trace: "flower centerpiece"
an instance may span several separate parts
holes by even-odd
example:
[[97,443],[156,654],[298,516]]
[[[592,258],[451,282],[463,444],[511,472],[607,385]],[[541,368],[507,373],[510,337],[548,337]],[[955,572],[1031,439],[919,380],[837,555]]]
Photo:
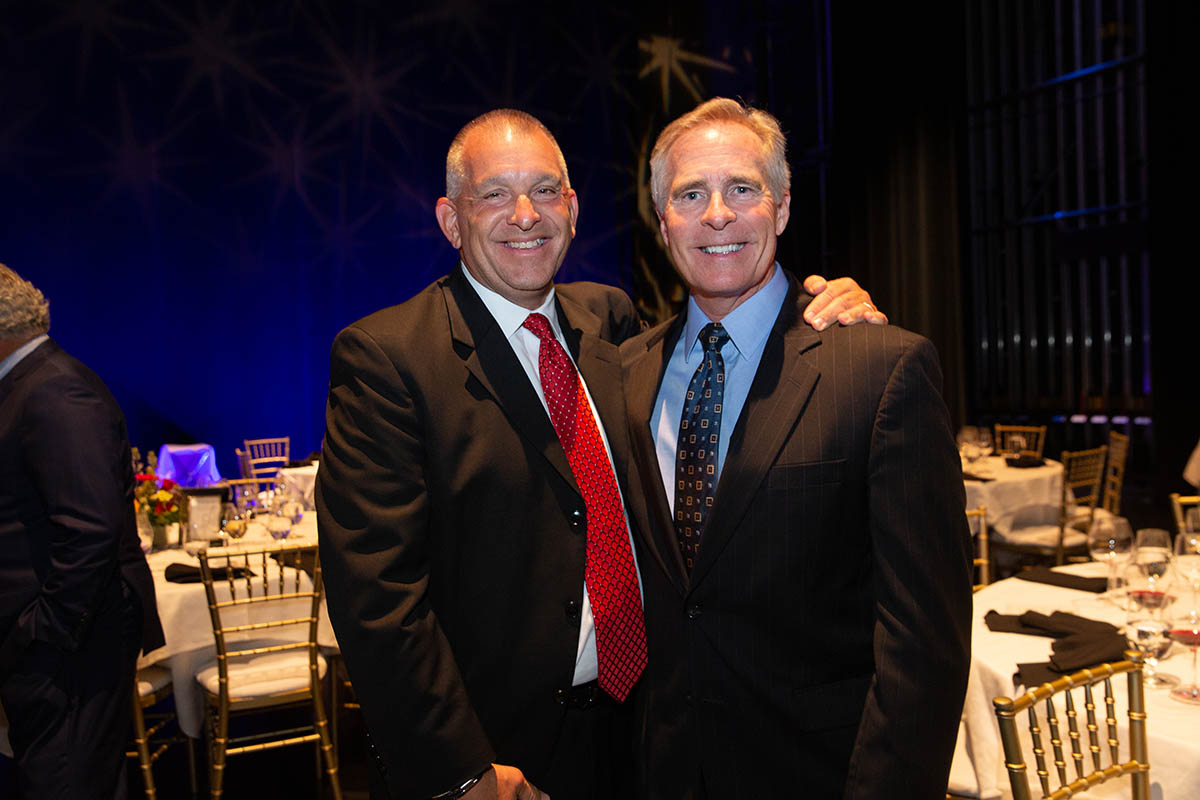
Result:
[[160,478],[155,474],[156,458],[153,452],[148,453],[148,463],[143,465],[135,448],[134,453],[135,478],[137,482],[134,493],[135,511],[139,514],[144,514],[153,530],[153,547],[157,549],[168,545],[167,525],[187,522],[187,503],[181,488],[176,482],[168,478]]

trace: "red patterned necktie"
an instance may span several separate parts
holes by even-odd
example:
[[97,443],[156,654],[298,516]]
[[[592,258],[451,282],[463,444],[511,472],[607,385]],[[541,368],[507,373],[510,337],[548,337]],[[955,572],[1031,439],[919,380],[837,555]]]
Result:
[[539,375],[552,422],[584,500],[587,524],[585,582],[593,614],[598,658],[598,681],[601,688],[619,701],[624,701],[645,667],[647,657],[644,621],[635,564],[614,472],[577,371],[542,314],[530,314],[523,325],[539,338]]

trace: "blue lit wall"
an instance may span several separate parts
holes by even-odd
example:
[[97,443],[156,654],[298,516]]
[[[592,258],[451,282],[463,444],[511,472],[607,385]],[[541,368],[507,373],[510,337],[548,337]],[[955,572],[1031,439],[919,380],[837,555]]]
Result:
[[[764,40],[761,20],[715,26],[709,18],[657,19],[606,4],[573,12],[535,4],[522,15],[501,14],[485,3],[422,4],[417,11],[389,4],[323,2],[254,4],[209,0],[155,4],[82,2],[6,4],[0,34],[0,259],[37,284],[51,300],[53,336],[103,377],[128,415],[133,443],[146,451],[166,442],[212,442],[224,475],[237,474],[232,450],[244,438],[291,435],[294,458],[320,447],[329,344],[339,328],[379,307],[404,300],[452,267],[455,256],[435,225],[432,205],[442,191],[444,151],[457,128],[478,113],[505,104],[530,110],[557,132],[582,201],[579,235],[560,276],[630,286],[639,154],[647,131],[695,103],[691,92],[739,94],[753,101],[767,65],[753,57]],[[710,59],[651,64],[639,42],[666,33]],[[798,85],[813,86],[807,55],[788,69]],[[783,25],[786,35],[805,35],[803,26]]]

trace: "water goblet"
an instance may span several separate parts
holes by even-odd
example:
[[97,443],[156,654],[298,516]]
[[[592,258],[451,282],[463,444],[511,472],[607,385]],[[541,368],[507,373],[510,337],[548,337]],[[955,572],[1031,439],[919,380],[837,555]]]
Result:
[[1171,625],[1161,620],[1142,617],[1133,619],[1125,625],[1124,634],[1129,645],[1141,653],[1144,659],[1143,678],[1145,686],[1149,688],[1166,688],[1178,686],[1181,680],[1176,676],[1158,672],[1158,661],[1165,656],[1171,647],[1172,641],[1169,635]]
[[223,539],[234,540],[242,538],[247,533],[248,523],[246,514],[233,503],[224,503],[222,509],[220,535]]
[[1115,601],[1121,587],[1120,569],[1131,556],[1134,546],[1134,537],[1132,529],[1127,520],[1121,517],[1109,516],[1095,518],[1088,534],[1088,543],[1089,551],[1093,559],[1107,564],[1108,569],[1106,599]]

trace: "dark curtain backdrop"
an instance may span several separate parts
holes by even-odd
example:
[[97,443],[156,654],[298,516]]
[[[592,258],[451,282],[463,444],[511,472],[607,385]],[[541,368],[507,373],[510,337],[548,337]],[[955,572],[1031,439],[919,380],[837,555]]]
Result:
[[[0,2],[0,259],[35,282],[52,301],[52,335],[104,377],[128,416],[134,445],[151,450],[166,442],[212,442],[225,475],[237,474],[232,451],[244,438],[290,435],[296,456],[320,447],[329,345],[337,330],[372,310],[406,299],[453,266],[455,257],[435,225],[432,205],[443,190],[444,152],[455,131],[474,115],[498,106],[516,106],[539,116],[558,136],[582,202],[579,232],[559,278],[597,280],[631,289],[647,317],[662,318],[681,296],[662,250],[646,190],[648,149],[663,123],[716,93],[735,96],[772,110],[785,125],[794,172],[792,221],[781,243],[780,260],[800,275],[823,270],[858,277],[896,321],[931,336],[942,351],[951,387],[957,378],[954,251],[952,130],[942,117],[880,115],[877,103],[891,92],[953,99],[953,83],[935,87],[887,79],[907,62],[886,21],[831,14],[824,1],[691,4],[661,11],[636,4],[527,4],[519,9],[472,0],[425,4],[322,0],[299,2],[60,0]],[[956,33],[939,28],[934,40],[911,42],[954,70]]]

